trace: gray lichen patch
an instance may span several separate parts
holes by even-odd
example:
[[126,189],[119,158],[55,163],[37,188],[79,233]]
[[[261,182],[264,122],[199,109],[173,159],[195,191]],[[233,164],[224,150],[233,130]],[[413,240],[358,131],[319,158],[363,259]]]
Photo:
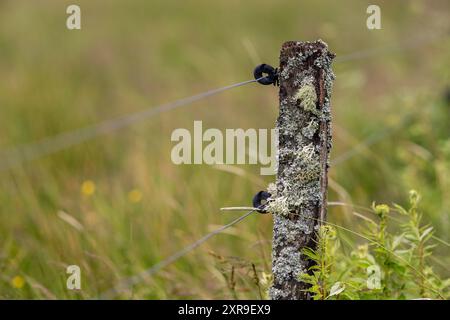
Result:
[[287,188],[291,192],[292,196],[291,202],[292,206],[297,207],[297,211],[302,212],[302,210],[311,206],[316,206],[320,204],[323,198],[321,192],[320,188],[320,184],[316,181],[311,181],[305,185],[305,187],[301,189]]
[[[279,241],[273,245],[282,248],[289,247],[288,245],[293,243],[297,240],[297,236],[299,233],[304,234],[309,234],[313,231],[312,224],[307,220],[303,219],[298,215],[298,219],[287,219],[281,216],[274,216],[274,218],[277,222],[275,229],[280,234]],[[305,211],[305,213],[307,216],[310,211]]]
[[301,256],[301,253],[296,251],[293,247],[288,246],[281,248],[277,261],[273,266],[273,271],[277,273],[280,280],[285,281],[289,280],[293,277],[298,277],[302,272],[300,260]]

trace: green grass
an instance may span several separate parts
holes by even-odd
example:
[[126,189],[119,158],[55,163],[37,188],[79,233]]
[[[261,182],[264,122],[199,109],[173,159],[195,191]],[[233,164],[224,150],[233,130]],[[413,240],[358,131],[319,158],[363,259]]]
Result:
[[[82,10],[82,31],[70,31],[65,28],[66,8],[72,1],[46,1],[35,2],[0,1],[0,151],[5,149],[214,88],[251,78],[253,67],[262,62],[277,65],[280,45],[287,40],[313,40],[321,37],[338,56],[369,48],[376,48],[428,34],[448,34],[448,3],[444,1],[411,1],[407,4],[382,2],[382,31],[368,31],[365,26],[367,3],[354,0],[345,5],[334,1],[192,1],[77,1]],[[187,109],[170,112],[112,135],[101,137],[0,173],[0,298],[94,298],[123,278],[149,267],[233,218],[235,214],[218,212],[221,206],[250,205],[253,194],[265,188],[275,177],[260,177],[258,166],[239,166],[227,171],[205,165],[175,166],[170,160],[172,129],[191,128],[194,120],[203,120],[204,128],[273,128],[277,113],[277,89],[251,84],[196,103]],[[443,35],[441,40],[404,51],[382,53],[366,59],[337,63],[334,68],[337,77],[333,93],[334,133],[333,157],[340,155],[368,136],[411,117],[407,125],[374,145],[360,150],[354,157],[332,168],[330,174],[330,200],[348,202],[368,206],[374,201],[405,204],[408,189],[416,189],[423,195],[422,206],[425,222],[434,224],[436,235],[448,242],[450,231],[450,178],[449,105],[441,97],[449,81],[449,41]],[[254,215],[215,238],[169,267],[122,294],[120,298],[260,298],[270,269],[271,216]],[[333,207],[328,214],[330,221],[352,229],[358,229],[358,221],[347,208]],[[65,267],[72,264],[80,265],[82,272],[82,291],[67,291]],[[441,245],[434,250],[438,261],[432,266],[444,277],[448,277],[449,248]],[[80,191],[85,180],[95,182],[95,192],[88,196]],[[139,190],[143,198],[137,203],[129,200],[130,190]],[[82,227],[61,219],[60,210],[76,219]],[[347,236],[349,246],[358,244],[360,239]],[[261,282],[256,286],[252,263]],[[13,280],[17,275],[25,280],[23,285]]]

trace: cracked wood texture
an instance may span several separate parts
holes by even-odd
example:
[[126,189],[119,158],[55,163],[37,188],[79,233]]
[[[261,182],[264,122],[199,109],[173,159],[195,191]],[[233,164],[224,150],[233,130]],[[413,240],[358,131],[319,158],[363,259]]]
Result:
[[274,202],[282,204],[279,211],[274,213],[272,268],[274,280],[270,292],[271,299],[310,299],[309,294],[304,291],[307,285],[299,280],[299,275],[307,271],[312,264],[302,253],[302,249],[306,247],[314,248],[316,233],[320,225],[320,220],[326,220],[327,202],[327,175],[329,164],[329,155],[331,147],[331,113],[330,98],[334,75],[331,69],[331,64],[334,56],[323,41],[319,40],[314,42],[305,42],[291,41],[284,43],[281,49],[279,75],[280,86],[279,95],[280,111],[277,124],[279,138],[278,151],[278,163],[276,187],[276,195],[272,196]]

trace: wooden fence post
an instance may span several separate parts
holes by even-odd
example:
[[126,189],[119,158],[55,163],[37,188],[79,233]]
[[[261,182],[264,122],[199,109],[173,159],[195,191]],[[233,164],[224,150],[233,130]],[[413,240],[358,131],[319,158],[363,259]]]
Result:
[[278,152],[278,163],[276,187],[268,208],[274,217],[273,238],[272,268],[274,280],[270,293],[271,299],[309,299],[309,295],[303,291],[308,286],[299,280],[299,275],[307,270],[311,264],[301,252],[304,247],[315,248],[314,239],[321,220],[326,219],[327,203],[327,176],[329,157],[331,146],[331,120],[330,97],[334,75],[331,69],[331,65],[334,54],[330,53],[326,44],[322,40],[314,42],[304,42],[290,41],[283,44],[280,55],[280,66],[278,76],[280,84],[279,95],[280,110],[277,125],[279,139]]

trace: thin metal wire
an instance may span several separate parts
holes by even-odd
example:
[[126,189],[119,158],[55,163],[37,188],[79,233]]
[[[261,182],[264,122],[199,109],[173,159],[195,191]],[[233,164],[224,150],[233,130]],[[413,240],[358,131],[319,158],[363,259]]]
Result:
[[[375,214],[374,210],[360,205],[351,204],[351,203],[340,202],[336,201],[337,202],[328,202],[327,205],[330,206],[339,206],[350,207],[356,209],[365,211],[370,213]],[[450,243],[436,236],[432,235],[431,238],[443,245],[450,247]],[[402,222],[398,219],[391,216],[388,216],[388,218],[398,223]],[[399,212],[398,211],[397,209],[393,209],[391,210]],[[357,212],[353,212],[354,215]]]
[[380,47],[367,49],[356,51],[352,53],[339,56],[334,59],[333,63],[338,63],[364,59],[376,56],[381,54],[392,53],[400,51],[413,49],[422,45],[431,43],[441,38],[441,35],[432,33],[418,38],[418,37],[401,42],[397,44],[392,44]]
[[[5,170],[31,160],[54,153],[98,136],[110,133],[132,124],[139,122],[154,116],[189,104],[202,99],[233,88],[256,82],[261,79],[253,79],[212,90],[156,107],[144,110],[131,114],[113,119],[107,120],[97,124],[72,131],[59,134],[55,136],[49,137],[37,142],[21,146],[0,152],[0,171]],[[353,53],[341,56],[335,59],[336,63],[349,61],[366,58],[385,53],[407,49],[411,49],[435,40],[439,38],[439,35],[432,34],[424,38],[411,40],[399,44],[370,49],[358,51]]]
[[[202,99],[236,87],[259,81],[262,78],[249,80],[220,88],[208,91],[153,108],[147,109],[120,117],[104,121],[97,124],[72,131],[59,134],[55,136],[49,137],[37,142],[21,146],[0,152],[0,171],[6,170],[10,168],[46,155],[48,155],[93,138],[97,136],[107,134],[162,113],[181,107]],[[413,48],[438,39],[440,35],[432,34],[428,36],[420,39],[415,39],[399,44],[370,49],[358,51],[353,53],[341,56],[335,59],[336,63],[349,61],[371,57],[379,54]]]
[[[412,49],[425,44],[431,43],[441,38],[441,35],[435,34],[431,34],[421,38],[409,39],[409,40],[399,44],[395,44],[383,47],[358,51],[353,53],[341,56],[334,59],[335,63],[345,62],[368,58],[381,54],[392,52],[401,51],[407,49]],[[399,124],[374,133],[347,151],[338,156],[331,161],[331,165],[335,166],[340,164],[353,157],[366,147],[370,146],[382,140],[406,126],[414,115],[415,114],[408,114]]]
[[[97,136],[107,134],[118,130],[132,124],[137,123],[157,115],[189,104],[207,97],[215,95],[224,91],[258,81],[260,79],[254,79],[211,90],[156,107],[144,110],[113,119],[110,119],[97,124],[47,138],[36,143],[25,145],[8,151],[3,151],[1,155],[0,170],[4,170],[39,157],[59,151],[93,138]],[[131,287],[136,284],[145,276],[151,276],[184,256],[214,236],[245,219],[254,212],[256,207],[238,218],[206,235],[188,246],[140,273],[131,277],[122,280],[113,288],[100,294],[99,299],[111,299],[117,296],[122,291]],[[424,40],[411,43],[402,46],[397,45],[360,51],[338,57],[335,62],[343,62],[366,58],[382,53],[401,50],[407,48],[412,48],[424,43]],[[401,125],[370,136],[362,142],[332,161],[333,165],[339,164],[355,155],[362,148],[375,143],[403,126],[404,122]]]
[[59,134],[55,136],[49,137],[37,142],[7,150],[0,153],[0,171],[5,170],[31,160],[54,153],[98,136],[108,134],[130,125],[137,123],[162,113],[185,106],[192,103],[228,90],[258,81],[260,79],[253,79],[214,89],[169,103],[154,107],[116,118],[107,120],[94,125]]
[[414,115],[415,114],[409,114],[404,117],[400,123],[394,126],[389,127],[383,130],[378,131],[370,135],[359,143],[330,161],[330,164],[334,166],[338,165],[346,161],[356,155],[365,148],[375,144],[380,141],[403,128],[408,124]]
[[164,260],[159,262],[151,267],[134,276],[124,279],[111,289],[104,292],[99,295],[99,299],[112,299],[125,290],[131,287],[141,281],[143,277],[153,275],[162,269],[173,263],[193,250],[198,247],[212,237],[220,233],[226,229],[238,223],[246,218],[252,214],[257,209],[255,208],[225,225],[204,236],[186,247],[170,256]]
[[403,262],[412,270],[419,276],[427,282],[429,282],[431,286],[427,287],[436,293],[443,299],[444,299],[439,290],[432,286],[433,285],[428,277],[425,276],[425,274],[414,266],[406,259],[394,251],[388,248],[381,243],[369,237],[357,232],[343,226],[319,219],[311,217],[303,217],[303,218],[317,221],[334,227],[340,229],[364,239],[373,244],[389,252],[395,256],[395,257]]

